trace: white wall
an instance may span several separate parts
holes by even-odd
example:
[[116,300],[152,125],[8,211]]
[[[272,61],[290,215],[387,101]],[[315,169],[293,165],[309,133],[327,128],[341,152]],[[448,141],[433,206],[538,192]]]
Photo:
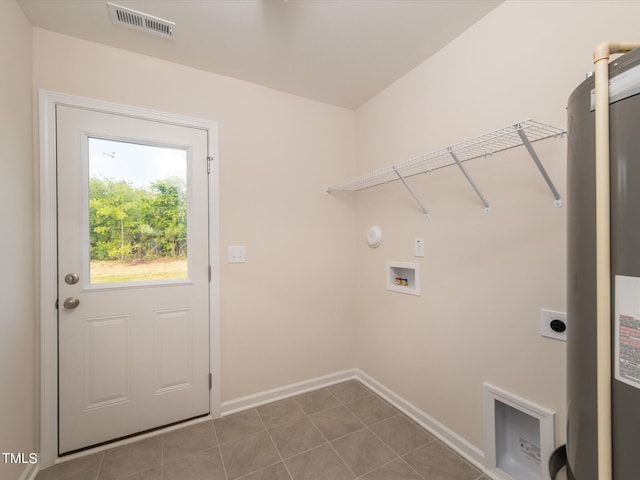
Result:
[[[323,185],[355,173],[355,113],[251,84],[35,28],[34,33],[34,87],[214,120],[219,124],[221,270],[222,402],[353,367],[354,361],[353,295],[349,281],[353,275],[355,238],[353,201],[345,201],[323,195]],[[246,245],[247,264],[226,264],[226,245]]]
[[[35,329],[34,229],[32,96],[32,69],[31,65],[32,45],[31,26],[15,2],[0,2],[0,63],[3,73],[0,77],[0,143],[2,147],[0,185],[0,217],[2,221],[0,277],[0,303],[3,307],[0,324],[0,452],[28,453],[37,451],[35,444]],[[18,464],[8,465],[0,457],[0,478],[17,478],[26,466]]]
[[[408,180],[432,214],[427,220],[399,182],[357,193],[357,366],[474,445],[483,449],[482,382],[488,382],[557,412],[556,435],[558,445],[565,441],[565,344],[539,336],[539,309],[565,310],[566,208],[553,209],[553,197],[523,147],[488,158],[468,162],[466,166],[493,208],[489,216],[456,166]],[[638,41],[639,2],[506,1],[432,57],[358,109],[358,174],[388,165],[530,118],[565,128],[567,97],[592,68],[591,53],[597,44],[606,40]],[[384,260],[420,261],[424,289],[420,298],[385,291]],[[564,138],[535,144],[536,150],[561,194],[565,195],[566,142]],[[364,240],[368,226],[379,224],[386,235],[378,250],[369,249]],[[412,241],[417,237],[425,237],[425,259],[413,259]]]

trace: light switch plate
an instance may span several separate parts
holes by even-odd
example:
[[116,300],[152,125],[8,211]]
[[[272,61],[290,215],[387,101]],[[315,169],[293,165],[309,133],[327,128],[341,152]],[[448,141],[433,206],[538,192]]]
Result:
[[246,263],[245,249],[246,251],[245,246],[228,246],[228,263]]
[[424,243],[424,238],[415,238],[414,241],[414,257],[423,257],[425,256]]

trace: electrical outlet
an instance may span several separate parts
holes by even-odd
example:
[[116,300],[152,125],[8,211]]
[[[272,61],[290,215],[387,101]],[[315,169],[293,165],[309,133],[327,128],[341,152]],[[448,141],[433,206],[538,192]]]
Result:
[[563,341],[566,341],[567,317],[566,312],[561,312],[541,309],[540,322],[541,320],[541,335],[546,337]]
[[424,249],[424,238],[415,238],[414,241],[414,257],[423,257],[425,256]]

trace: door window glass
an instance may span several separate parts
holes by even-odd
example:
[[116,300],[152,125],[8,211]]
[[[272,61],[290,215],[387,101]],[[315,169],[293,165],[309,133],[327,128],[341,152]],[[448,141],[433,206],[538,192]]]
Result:
[[183,149],[88,137],[89,178],[89,260],[90,284],[101,284],[184,279],[188,277],[187,260],[187,152]]

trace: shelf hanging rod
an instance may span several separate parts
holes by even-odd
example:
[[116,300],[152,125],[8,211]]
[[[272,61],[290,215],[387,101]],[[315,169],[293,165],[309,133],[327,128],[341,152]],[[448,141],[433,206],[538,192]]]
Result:
[[562,207],[562,200],[560,195],[546,171],[524,131],[521,127],[521,124],[515,124],[514,126],[523,143],[550,189],[554,197],[554,207]]
[[392,168],[395,173],[420,207],[424,214],[428,217],[429,215],[428,211],[426,209],[422,203],[413,190],[408,184],[405,180],[403,176],[399,173],[395,166],[390,167]]
[[455,153],[452,148],[449,148],[449,153],[466,178],[470,185],[471,185],[475,192],[482,202],[485,208],[485,213],[490,213],[490,205],[482,194],[479,189],[462,164]]

